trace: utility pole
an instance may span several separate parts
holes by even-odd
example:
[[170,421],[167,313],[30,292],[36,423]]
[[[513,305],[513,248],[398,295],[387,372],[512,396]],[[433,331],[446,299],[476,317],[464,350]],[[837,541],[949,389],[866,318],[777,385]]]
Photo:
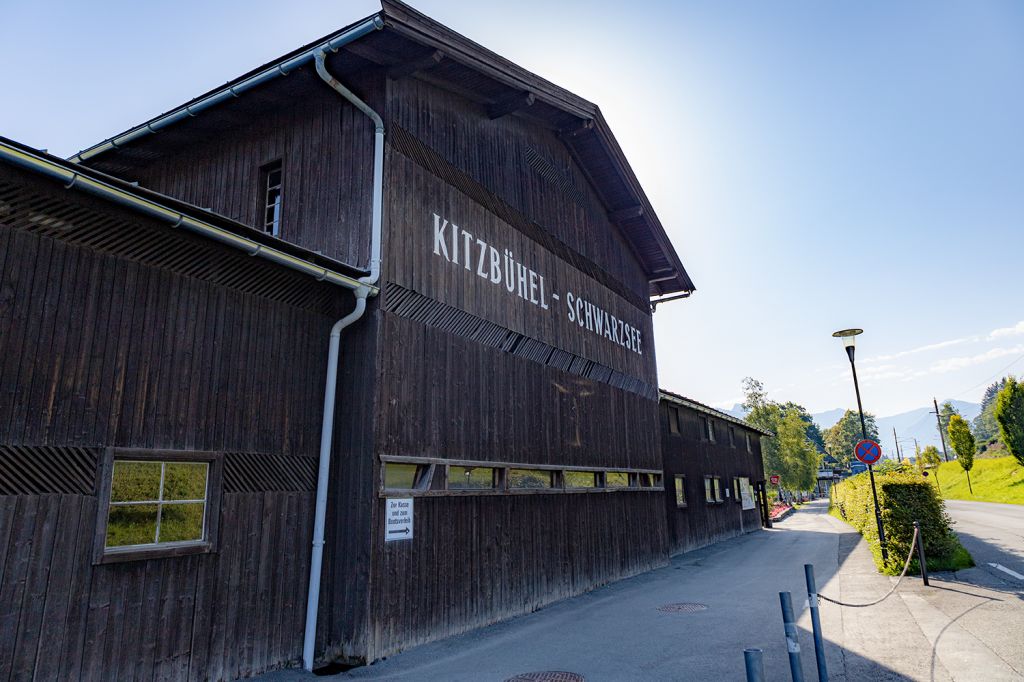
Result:
[[937,420],[938,429],[943,450],[944,461],[949,462],[949,460],[945,444],[942,424],[936,399],[933,396],[933,403],[935,407],[935,412]]
[[900,463],[902,463],[902,459],[899,447],[899,443],[895,427],[893,428],[894,440],[898,461]]

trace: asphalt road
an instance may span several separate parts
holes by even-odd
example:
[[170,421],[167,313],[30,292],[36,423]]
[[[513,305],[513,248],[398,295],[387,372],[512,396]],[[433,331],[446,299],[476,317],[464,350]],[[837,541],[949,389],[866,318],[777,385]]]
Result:
[[960,537],[962,543],[972,555],[978,567],[984,570],[993,577],[1012,587],[1024,588],[1024,505],[1017,505],[951,500],[946,500],[946,507],[954,521],[954,529]]

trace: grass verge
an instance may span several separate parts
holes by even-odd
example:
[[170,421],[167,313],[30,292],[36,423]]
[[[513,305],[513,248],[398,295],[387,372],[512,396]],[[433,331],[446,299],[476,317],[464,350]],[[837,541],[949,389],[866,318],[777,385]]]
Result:
[[929,478],[933,484],[937,484],[941,497],[948,499],[1016,504],[1024,504],[1024,469],[1013,456],[993,459],[976,459],[970,475],[971,486],[969,488],[967,476],[957,461],[940,464],[937,472],[933,469]]

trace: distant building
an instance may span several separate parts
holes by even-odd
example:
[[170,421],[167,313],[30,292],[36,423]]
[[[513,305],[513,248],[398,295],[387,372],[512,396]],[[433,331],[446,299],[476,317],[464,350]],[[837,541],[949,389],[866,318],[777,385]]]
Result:
[[660,396],[661,433],[668,525],[669,551],[674,554],[691,550],[768,525],[768,509],[760,437],[769,434],[738,418],[677,394],[662,389]]

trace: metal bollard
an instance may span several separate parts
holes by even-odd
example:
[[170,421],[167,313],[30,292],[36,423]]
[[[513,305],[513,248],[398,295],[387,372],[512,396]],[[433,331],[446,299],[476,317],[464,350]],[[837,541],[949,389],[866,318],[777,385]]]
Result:
[[758,648],[744,649],[744,656],[747,682],[765,682],[765,678],[763,662],[763,650]]
[[792,682],[804,682],[798,637],[791,601],[791,595],[788,591],[779,593],[782,612],[791,672]]
[[816,660],[819,682],[828,682],[828,675],[824,644],[821,627],[813,564],[804,564],[808,598],[808,603],[811,615]]
[[929,587],[929,580],[927,571],[926,558],[924,547],[924,540],[919,521],[915,521],[913,524],[917,532],[917,550],[923,584]]

